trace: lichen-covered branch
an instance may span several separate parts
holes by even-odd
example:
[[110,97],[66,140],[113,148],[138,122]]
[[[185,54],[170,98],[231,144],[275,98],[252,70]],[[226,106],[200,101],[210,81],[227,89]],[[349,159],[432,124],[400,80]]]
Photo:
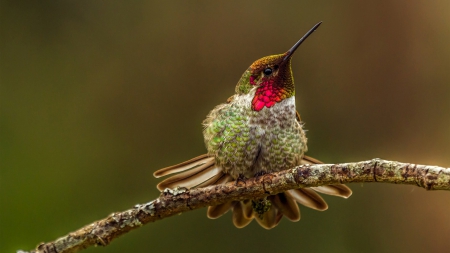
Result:
[[[159,198],[145,204],[140,204],[131,209],[122,212],[114,213],[103,219],[95,222],[54,241],[38,245],[36,249],[28,252],[50,253],[75,252],[93,245],[106,246],[114,239],[130,231],[148,223],[163,219],[180,213],[233,200],[239,200],[259,198],[292,189],[341,183],[364,182],[379,182],[416,185],[429,190],[450,190],[450,168],[403,163],[378,159],[354,163],[334,164],[304,165],[295,168],[242,181],[196,189],[188,190],[184,188],[166,189]],[[19,249],[18,253],[25,253]]]

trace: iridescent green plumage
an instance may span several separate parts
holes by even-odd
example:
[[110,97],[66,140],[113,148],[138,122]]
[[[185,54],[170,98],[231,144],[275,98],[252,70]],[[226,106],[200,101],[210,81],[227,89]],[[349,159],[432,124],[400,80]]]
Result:
[[249,92],[253,86],[250,83],[251,70],[249,67],[249,69],[245,71],[241,78],[236,86],[235,90],[236,94],[245,94],[249,93]]

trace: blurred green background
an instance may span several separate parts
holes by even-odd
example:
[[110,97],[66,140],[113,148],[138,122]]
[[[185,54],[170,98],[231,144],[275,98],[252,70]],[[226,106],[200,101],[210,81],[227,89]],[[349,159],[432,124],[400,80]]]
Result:
[[[450,1],[155,1],[1,1],[0,7],[1,44],[0,51],[0,160],[0,252],[13,252],[18,249],[33,249],[39,242],[50,241],[110,214],[156,198],[159,194],[155,187],[154,170],[191,158],[204,152],[201,122],[210,110],[233,94],[235,85],[243,72],[254,60],[267,55],[285,52],[317,21],[325,22],[300,48],[293,59],[297,105],[308,130],[310,155],[330,163],[359,161],[378,157],[393,160],[450,167]],[[85,252],[180,252],[448,252],[450,245],[450,192],[428,192],[418,187],[367,183],[350,185],[355,193],[347,200],[325,197],[331,207],[327,212],[319,212],[302,208],[302,220],[296,224],[283,220],[277,228],[266,232],[254,222],[244,229],[233,228],[230,213],[216,221],[205,218],[205,209],[190,212],[145,226],[114,241],[107,247],[90,248]]]

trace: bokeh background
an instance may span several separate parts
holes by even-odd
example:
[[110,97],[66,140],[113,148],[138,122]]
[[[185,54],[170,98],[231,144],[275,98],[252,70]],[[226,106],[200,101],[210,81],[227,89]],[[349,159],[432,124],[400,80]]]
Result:
[[[0,253],[33,248],[41,241],[50,241],[110,214],[156,198],[159,194],[152,173],[158,169],[204,153],[201,122],[210,110],[233,94],[235,85],[243,72],[254,60],[267,55],[285,52],[317,21],[325,22],[298,50],[293,61],[297,93],[297,105],[308,130],[310,155],[331,163],[360,161],[378,157],[406,162],[450,167],[450,1],[356,1],[10,1],[2,0],[0,7],[1,44],[0,51],[0,138]],[[296,224],[283,220],[277,228],[267,232],[254,222],[244,229],[233,228],[230,213],[216,221],[205,218],[205,209],[190,212],[145,226],[114,241],[107,247],[89,248],[86,252],[288,252],[448,252],[450,248],[450,192],[431,192],[412,186],[365,183],[350,185],[355,193],[347,200],[325,197],[331,207],[327,212],[319,212],[302,208],[302,220]]]

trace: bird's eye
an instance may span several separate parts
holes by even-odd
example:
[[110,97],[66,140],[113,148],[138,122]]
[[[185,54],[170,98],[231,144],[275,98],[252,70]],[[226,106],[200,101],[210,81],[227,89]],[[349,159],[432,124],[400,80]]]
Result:
[[271,68],[268,68],[264,69],[263,73],[264,71],[264,75],[268,76],[272,74],[273,70]]

